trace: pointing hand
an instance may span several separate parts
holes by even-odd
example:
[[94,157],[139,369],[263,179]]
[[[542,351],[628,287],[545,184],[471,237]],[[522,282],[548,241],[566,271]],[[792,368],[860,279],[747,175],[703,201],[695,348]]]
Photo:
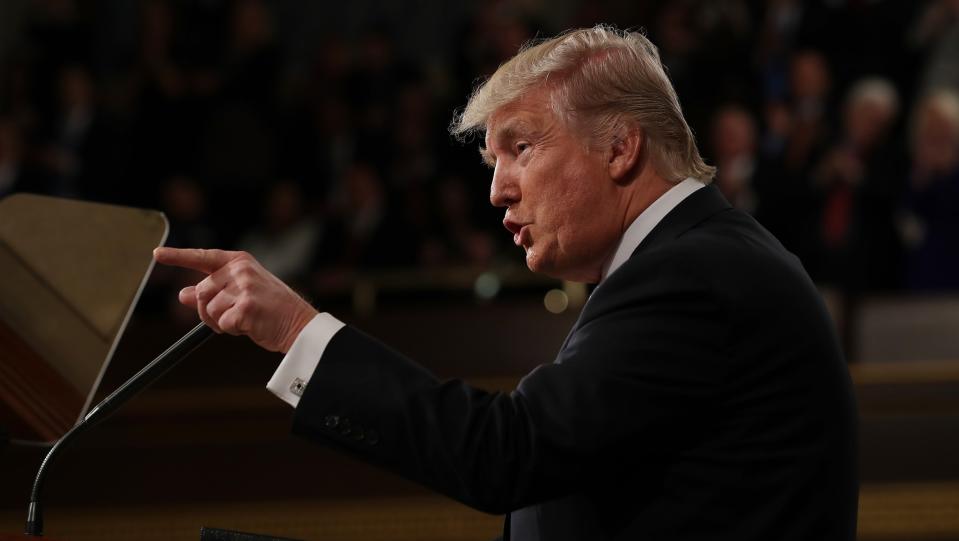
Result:
[[187,268],[206,273],[207,277],[194,286],[187,287],[180,291],[179,300],[182,304],[196,308],[201,319],[216,332],[247,336],[264,349],[286,353],[302,330],[318,312],[284,283],[264,268],[249,253],[220,250],[182,249],[162,247],[154,251],[155,260],[162,264]]

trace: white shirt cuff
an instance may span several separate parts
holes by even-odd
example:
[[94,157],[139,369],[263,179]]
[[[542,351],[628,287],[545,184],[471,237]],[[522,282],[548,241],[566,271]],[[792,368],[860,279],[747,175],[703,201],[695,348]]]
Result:
[[295,408],[298,404],[300,398],[319,362],[327,346],[334,336],[345,324],[329,314],[324,312],[317,315],[305,326],[280,364],[267,385],[267,389]]

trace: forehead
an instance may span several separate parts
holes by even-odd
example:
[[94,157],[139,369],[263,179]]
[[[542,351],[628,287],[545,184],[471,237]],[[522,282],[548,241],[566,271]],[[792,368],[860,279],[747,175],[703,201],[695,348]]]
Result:
[[486,127],[486,139],[488,144],[492,141],[514,137],[518,134],[542,130],[556,123],[556,119],[545,92],[540,90],[528,93],[496,109],[489,117]]

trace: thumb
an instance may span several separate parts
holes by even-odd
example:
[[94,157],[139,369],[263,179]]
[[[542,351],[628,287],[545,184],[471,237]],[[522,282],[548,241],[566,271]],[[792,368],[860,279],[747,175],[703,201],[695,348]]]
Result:
[[196,308],[196,297],[195,286],[189,286],[184,288],[179,292],[178,299],[180,303],[190,307]]

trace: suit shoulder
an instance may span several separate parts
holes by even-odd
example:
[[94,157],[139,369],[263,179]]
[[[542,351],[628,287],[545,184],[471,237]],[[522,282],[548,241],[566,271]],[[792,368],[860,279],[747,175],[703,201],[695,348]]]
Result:
[[766,276],[775,276],[784,279],[808,279],[800,261],[750,215],[736,209],[732,209],[715,216],[686,231],[672,242],[661,247],[670,257],[683,259],[714,276],[719,276],[730,282],[735,282],[739,279],[752,280]]
[[807,298],[816,295],[816,289],[799,260],[782,246],[778,240],[750,216],[738,210],[731,209],[719,213],[697,224],[675,237],[637,251],[627,262],[608,279],[611,287],[615,283],[619,293],[652,291],[702,292],[727,306],[742,307],[752,305],[762,305],[783,297],[788,289]]

